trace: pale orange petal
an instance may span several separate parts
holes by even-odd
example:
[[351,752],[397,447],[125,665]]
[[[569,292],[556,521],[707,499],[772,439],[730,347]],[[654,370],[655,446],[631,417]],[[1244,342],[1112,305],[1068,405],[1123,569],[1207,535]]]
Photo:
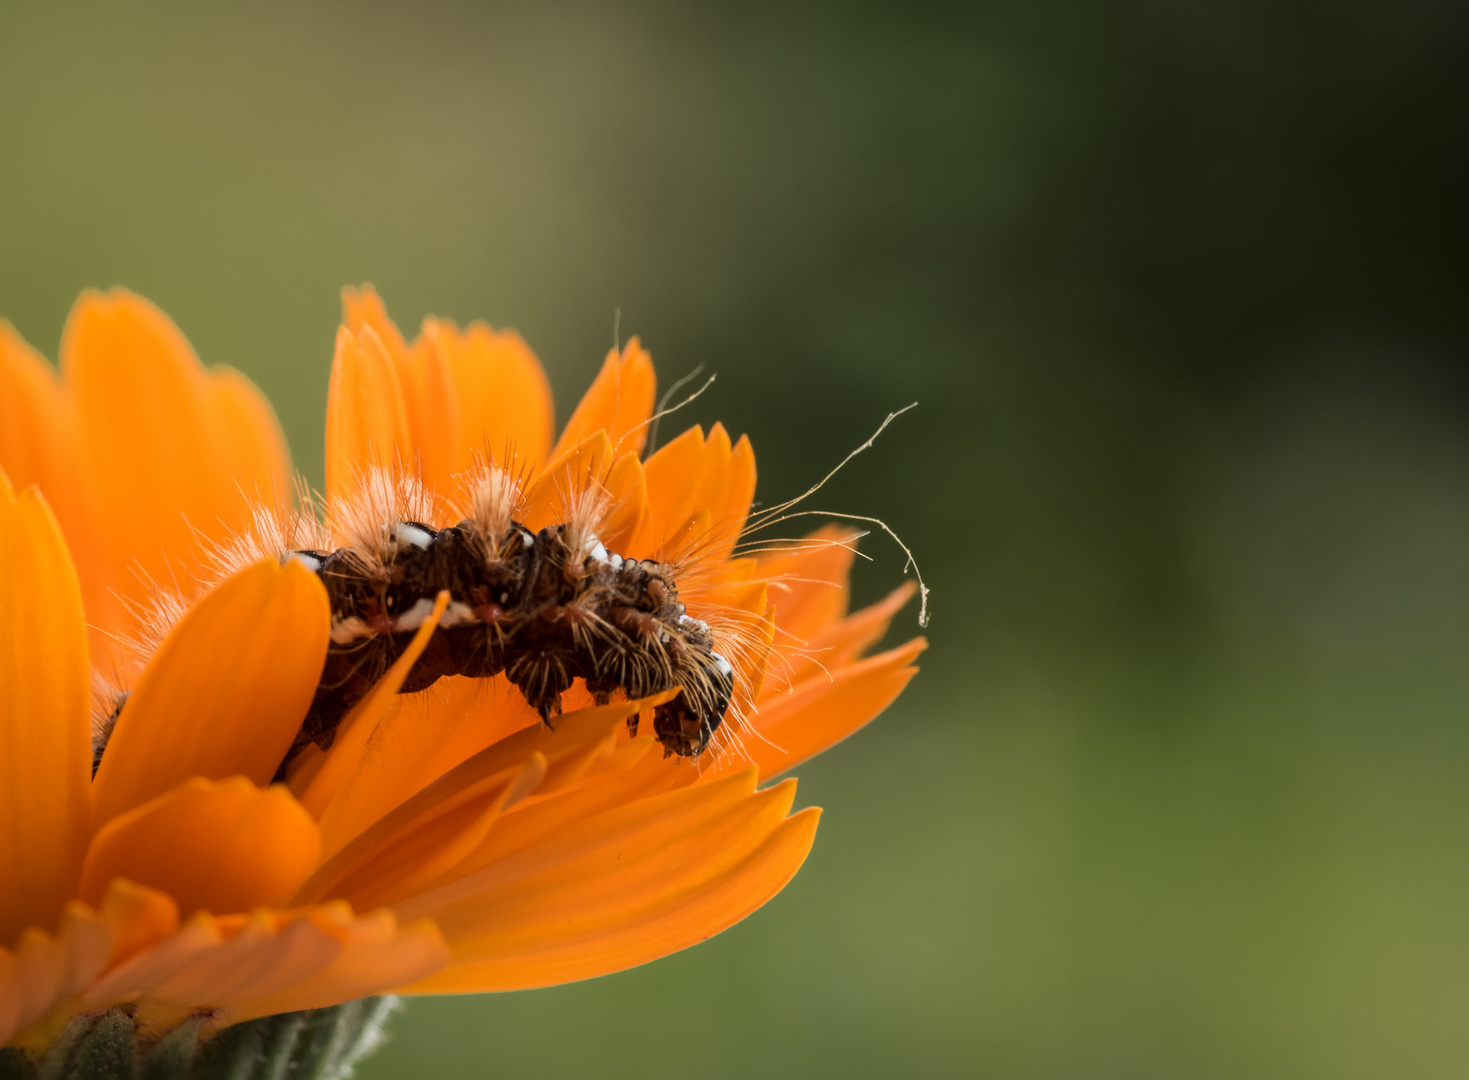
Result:
[[[392,696],[371,734],[370,745],[358,753],[356,765],[337,795],[334,811],[362,824],[344,826],[349,834],[363,827],[480,751],[518,730],[540,723],[539,716],[526,704],[522,695],[501,675],[491,679],[447,678],[422,693]],[[294,773],[290,779],[293,790],[305,791],[314,776],[303,775],[299,784]]]
[[71,901],[66,906],[57,938],[62,954],[61,996],[71,996],[90,984],[104,969],[111,953],[112,939],[111,930],[107,920],[101,913],[77,901]]
[[453,494],[453,475],[464,468],[458,452],[462,443],[459,401],[451,364],[441,352],[422,341],[409,345],[390,318],[381,299],[371,285],[343,289],[344,320],[348,328],[360,336],[363,326],[372,328],[384,345],[397,373],[410,432],[411,460],[406,462],[430,490],[446,495]]
[[198,601],[171,631],[141,677],[117,723],[92,786],[94,828],[194,776],[215,779],[244,774],[257,784],[268,783],[292,742],[308,709],[324,664],[331,618],[325,591],[318,577],[291,559],[283,565],[267,560],[235,575]]
[[554,458],[598,431],[605,431],[617,452],[640,451],[646,442],[648,422],[652,414],[656,390],[656,379],[651,359],[636,337],[630,339],[620,355],[615,350],[609,351],[599,374],[573,413],[552,452]]
[[582,781],[544,796],[534,795],[505,811],[481,845],[454,868],[454,878],[463,878],[561,834],[578,823],[631,804],[687,787],[699,781],[699,771],[665,758],[651,735],[644,734],[597,760]]
[[114,879],[106,889],[100,910],[109,932],[109,951],[105,967],[110,968],[125,961],[171,935],[179,928],[178,904],[165,893],[123,879]]
[[535,478],[526,492],[521,522],[533,531],[568,520],[569,513],[581,494],[602,483],[613,457],[614,448],[606,432],[598,430],[566,450],[559,452],[549,465]]
[[408,674],[427,646],[449,602],[448,589],[437,594],[434,607],[403,652],[367,695],[348,712],[327,755],[305,784],[300,801],[321,821],[328,855],[337,850],[352,834],[342,828],[344,811],[338,804],[361,768],[363,751],[391,705]]
[[87,837],[90,742],[90,665],[80,588],[58,525],[35,487],[15,496],[0,472],[0,883],[0,943],[10,943],[28,925],[54,930],[66,900],[73,894]]
[[453,950],[454,962],[437,975],[406,988],[408,992],[425,993],[521,989],[593,977],[641,964],[707,939],[751,913],[777,893],[796,872],[809,850],[819,812],[812,809],[787,818],[795,787],[789,783],[755,793],[753,769],[720,783],[700,785],[631,805],[577,825],[554,838],[452,884],[396,905],[401,919],[411,913],[433,916]]
[[648,496],[648,507],[636,537],[623,554],[638,558],[658,557],[668,541],[694,512],[698,481],[702,470],[705,439],[701,428],[696,425],[662,447],[644,463]]
[[[0,319],[0,466],[17,490],[36,484],[54,500],[58,481],[53,475],[60,457],[66,453],[71,428],[64,418],[64,396],[55,376],[44,359],[21,338],[7,321]],[[59,479],[62,485],[72,482],[68,476]]]
[[605,483],[608,502],[608,512],[599,527],[599,537],[609,552],[621,554],[629,548],[647,511],[648,496],[645,474],[639,458],[635,453],[628,452],[612,468]]
[[0,1046],[4,1044],[42,1016],[57,1000],[62,990],[65,959],[60,942],[54,936],[32,926],[22,934],[13,953],[0,950]]
[[795,549],[761,557],[759,561],[759,573],[771,581],[771,594],[776,607],[776,620],[783,644],[805,647],[825,628],[843,617],[848,606],[850,569],[855,558],[855,531],[845,527],[828,525],[796,544]]
[[39,1050],[49,1046],[77,1009],[67,1000],[87,988],[106,970],[170,936],[177,928],[176,908],[170,897],[120,880],[109,890],[99,912],[73,900],[67,905],[58,935],[52,936],[34,927],[27,931],[15,955],[0,947],[0,1046],[12,1041]]
[[259,389],[243,375],[231,368],[219,367],[209,372],[208,376],[221,433],[222,451],[225,457],[224,471],[250,500],[277,506],[289,496],[291,480],[289,456],[274,410]]
[[907,582],[879,602],[827,627],[811,640],[809,646],[789,655],[774,681],[771,693],[791,688],[809,679],[826,679],[831,672],[856,660],[866,649],[880,640],[886,633],[895,614],[910,600],[917,590],[916,582]]
[[738,541],[747,521],[756,487],[756,468],[754,452],[747,436],[742,435],[731,451],[728,468],[722,487],[711,493],[713,500],[713,527],[710,546],[706,554],[709,559],[728,559]]
[[[642,702],[616,704],[562,714],[553,733],[539,724],[496,742],[441,776],[422,790],[403,791],[392,757],[355,751],[358,766],[330,803],[329,811],[322,817],[328,861],[298,900],[305,903],[325,896],[320,891],[368,860],[377,848],[395,842],[424,815],[458,805],[457,799],[477,798],[506,776],[538,753],[556,762],[602,740],[614,727],[643,706]],[[391,731],[384,736],[386,745],[395,745]]]
[[449,496],[456,493],[456,475],[466,469],[459,449],[464,445],[459,398],[451,367],[440,353],[420,341],[408,352],[400,369],[414,446],[418,473],[428,490]]
[[168,937],[150,947],[140,951],[109,970],[79,997],[76,1004],[79,1011],[92,1011],[135,1000],[179,971],[186,968],[192,960],[219,946],[226,938],[217,920],[207,912],[200,910]]
[[211,1028],[281,1011],[321,1007],[380,992],[443,967],[449,953],[435,927],[424,920],[401,928],[389,911],[355,918],[347,905],[337,902],[309,910],[217,918],[201,911],[170,936],[109,970],[72,1004],[75,1011],[90,1011],[131,1002],[142,1026],[160,1032],[191,1013],[209,1012]]
[[80,891],[83,901],[96,904],[114,879],[120,878],[168,893],[183,911],[237,912],[282,903],[306,880],[320,856],[320,836],[314,821],[282,785],[261,789],[241,776],[221,781],[193,778],[157,798],[110,820],[94,837],[86,857]]
[[398,327],[389,316],[385,305],[371,284],[364,283],[360,288],[344,287],[342,291],[343,321],[355,334],[365,325],[372,328],[395,361],[408,351],[409,346]]
[[230,1009],[230,1020],[236,1022],[278,1013],[326,1007],[384,991],[423,977],[442,968],[450,960],[450,952],[438,928],[427,918],[400,927],[391,912],[379,911],[352,922],[337,957],[319,970],[273,993],[243,996],[240,1004]]
[[462,332],[448,320],[425,319],[422,340],[452,371],[457,393],[460,421],[459,445],[456,449],[457,470],[467,469],[476,455],[512,469],[532,469],[548,460],[554,424],[550,387],[539,361],[515,331],[494,331],[482,322],[472,323]]
[[361,864],[330,887],[330,895],[343,897],[356,906],[370,908],[388,904],[420,890],[450,873],[481,844],[506,807],[524,799],[545,780],[549,766],[545,756],[536,752],[520,767],[503,770],[477,791],[461,793],[461,797],[438,800],[411,822],[411,826],[388,842],[380,842],[361,860]]
[[[201,540],[222,540],[248,523],[253,489],[270,485],[271,476],[234,474],[240,457],[228,441],[239,433],[239,411],[224,419],[211,382],[178,328],[157,307],[121,289],[105,294],[85,292],[73,308],[62,338],[61,365],[76,404],[82,455],[110,547],[111,586],[125,599],[144,606],[153,582],[185,580],[196,571],[202,556]],[[246,452],[244,460],[253,462],[258,455]]]
[[[775,637],[774,606],[768,602],[768,584],[759,580],[730,591],[724,606],[708,615],[714,626],[719,649],[735,666],[740,675],[735,680],[734,695],[730,707],[734,717],[748,716],[763,687]],[[691,605],[690,610],[699,611],[698,605]]]
[[753,496],[755,479],[754,458],[748,439],[741,437],[737,454],[723,425],[716,422],[704,444],[697,480],[694,485],[690,517],[687,523],[667,534],[665,544],[706,565],[716,564],[729,557],[739,539]]
[[357,333],[344,326],[339,328],[329,386],[326,431],[325,473],[328,498],[339,499],[349,497],[369,468],[413,467],[411,434],[402,389],[395,368],[382,341],[370,326],[362,326]]
[[320,971],[339,955],[342,945],[338,934],[304,917],[280,924],[268,911],[258,911],[235,933],[222,943],[197,955],[166,979],[151,987],[139,1002],[134,1015],[142,1028],[165,1031],[202,1007],[227,1014],[216,1018],[216,1022],[227,1022],[229,1007],[257,996],[275,994]]
[[[773,777],[820,753],[864,726],[890,705],[918,670],[910,665],[927,645],[921,638],[900,647],[833,671],[830,678],[811,678],[790,692],[764,694],[758,713],[749,720],[758,735],[743,739],[747,756],[759,766],[762,779]],[[741,767],[745,762],[725,758],[706,771],[710,777]]]
[[16,491],[36,484],[56,514],[76,566],[90,623],[111,630],[120,626],[118,605],[108,589],[112,556],[95,529],[91,491],[80,460],[75,412],[69,395],[45,360],[19,337],[7,321],[0,320],[0,470],[8,475]]

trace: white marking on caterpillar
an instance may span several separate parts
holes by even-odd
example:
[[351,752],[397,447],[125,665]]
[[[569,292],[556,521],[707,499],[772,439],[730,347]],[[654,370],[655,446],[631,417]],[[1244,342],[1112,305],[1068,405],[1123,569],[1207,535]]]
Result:
[[440,620],[440,626],[449,627],[467,623],[473,623],[479,621],[472,607],[460,601],[452,601],[446,609],[444,615]]
[[733,680],[734,675],[734,669],[730,662],[718,652],[711,651],[709,655],[714,662],[717,669],[723,677]]
[[293,559],[301,564],[314,573],[319,573],[323,564],[321,560],[305,552],[299,551],[289,553],[288,558]]
[[393,629],[400,632],[416,630],[432,613],[434,606],[434,601],[424,598],[420,598],[405,612],[400,615],[394,620]]
[[373,636],[373,632],[366,622],[357,616],[350,616],[345,618],[333,621],[330,637],[333,643],[340,644],[347,644],[360,638]]
[[423,550],[427,550],[433,539],[432,534],[422,528],[399,520],[394,530],[394,537],[398,542],[408,544]]

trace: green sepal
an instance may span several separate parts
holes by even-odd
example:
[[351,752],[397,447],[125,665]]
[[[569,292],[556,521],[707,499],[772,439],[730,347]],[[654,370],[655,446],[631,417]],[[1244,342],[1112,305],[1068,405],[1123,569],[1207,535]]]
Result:
[[354,1065],[382,1041],[385,1021],[398,1006],[397,998],[377,996],[328,1008],[262,1018],[225,1028],[207,1040],[200,1040],[201,1018],[188,1019],[151,1044],[139,1041],[133,1016],[123,1007],[75,1018],[39,1061],[17,1048],[0,1049],[0,1080],[345,1080]]

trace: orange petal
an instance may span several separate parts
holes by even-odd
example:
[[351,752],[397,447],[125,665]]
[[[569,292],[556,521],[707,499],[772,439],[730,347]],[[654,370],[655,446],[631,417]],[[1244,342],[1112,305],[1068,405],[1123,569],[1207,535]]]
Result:
[[292,559],[283,565],[268,560],[239,573],[199,600],[173,629],[146,668],[119,719],[92,787],[94,828],[195,776],[217,779],[241,773],[259,785],[270,781],[299,729],[320,678],[328,643],[330,616],[325,590],[315,575]]
[[[370,752],[358,752],[353,771],[337,793],[333,812],[360,824],[345,826],[350,836],[477,753],[515,731],[540,723],[538,715],[525,702],[523,697],[502,675],[486,680],[457,677],[442,680],[425,693],[393,696],[371,734]],[[303,791],[315,779],[303,769],[299,779],[294,773],[289,780],[293,790]]]
[[455,476],[465,468],[460,451],[464,443],[458,394],[451,367],[440,353],[419,341],[406,355],[400,367],[400,380],[403,387],[419,474],[429,491],[452,495],[455,490]]
[[334,806],[351,780],[361,769],[363,752],[410,671],[427,646],[449,602],[450,592],[442,589],[437,595],[434,607],[401,655],[376,683],[371,692],[348,712],[326,757],[306,784],[301,800],[311,813],[322,821],[328,853],[337,850],[351,834],[341,835],[337,823],[342,811]]
[[201,910],[165,939],[137,953],[108,971],[79,997],[76,1004],[80,1011],[93,1011],[124,1002],[136,1001],[139,997],[221,944],[226,938],[216,918]]
[[424,920],[402,928],[388,911],[356,918],[345,903],[331,903],[308,911],[275,913],[260,910],[249,916],[214,917],[203,911],[167,938],[109,970],[72,1004],[75,1011],[91,1011],[129,1002],[135,1003],[137,1019],[146,1027],[161,1032],[191,1013],[210,1012],[212,1027],[278,1012],[331,1005],[381,991],[438,969],[449,957],[438,930]]
[[740,537],[753,495],[755,477],[753,453],[746,438],[741,438],[738,457],[731,447],[729,437],[722,424],[716,423],[703,447],[702,459],[690,503],[690,517],[679,527],[664,534],[663,547],[695,560],[702,566],[713,566],[729,558]]
[[544,781],[549,767],[545,756],[535,752],[521,767],[504,770],[474,791],[461,793],[461,797],[439,800],[418,813],[389,841],[379,841],[359,859],[359,864],[330,886],[330,895],[340,897],[359,907],[379,907],[416,892],[450,872],[481,844],[506,807],[522,800]]
[[467,877],[397,905],[400,919],[408,912],[433,916],[452,948],[455,961],[441,973],[407,988],[407,992],[460,992],[530,988],[597,976],[644,963],[708,938],[745,917],[776,894],[796,872],[810,848],[819,811],[811,809],[787,818],[794,791],[793,782],[756,793],[753,769],[719,783],[700,785],[643,801],[577,825],[543,843]]
[[601,371],[571,416],[552,453],[554,458],[598,431],[605,431],[618,452],[640,452],[646,441],[648,421],[652,414],[656,389],[656,379],[650,355],[641,347],[637,336],[628,341],[620,356],[615,350],[609,351]]
[[0,1046],[8,1046],[21,1023],[21,985],[17,977],[15,955],[5,948],[0,946]]
[[812,640],[808,646],[790,656],[775,683],[779,690],[789,689],[808,679],[826,679],[830,672],[855,661],[866,649],[880,640],[886,633],[895,614],[910,600],[917,590],[916,583],[910,581],[899,587],[881,601],[829,626]]
[[[766,695],[750,724],[759,735],[743,739],[747,756],[759,766],[762,779],[773,777],[824,751],[864,726],[890,705],[918,670],[910,665],[927,644],[922,638],[832,672],[830,679],[810,679],[789,693]],[[713,777],[745,764],[727,757],[705,773]]]
[[[71,428],[64,416],[65,397],[47,362],[18,335],[8,321],[0,320],[0,466],[16,488],[23,489],[35,484],[54,498],[53,470],[59,465],[57,459],[67,451]],[[63,485],[72,481],[62,477]]]
[[604,485],[608,496],[608,511],[599,528],[600,538],[608,552],[621,553],[633,541],[647,509],[647,485],[642,465],[636,453],[628,452],[614,465]]
[[703,460],[693,502],[695,510],[707,512],[710,530],[719,530],[720,541],[728,539],[728,547],[733,545],[734,537],[723,537],[722,507],[727,494],[732,466],[732,449],[729,435],[721,423],[714,423],[705,442]]
[[749,585],[733,598],[734,602],[719,613],[716,640],[722,653],[732,658],[738,671],[731,708],[735,717],[749,716],[761,694],[775,637],[774,606],[768,602],[768,587],[763,581]]
[[457,392],[461,426],[456,455],[458,471],[468,467],[476,454],[486,461],[495,461],[508,468],[533,468],[548,459],[554,423],[550,387],[539,361],[515,331],[494,331],[482,322],[471,323],[463,332],[448,320],[425,319],[422,340],[452,370]]
[[[280,459],[276,453],[240,452],[230,442],[241,431],[241,412],[258,406],[247,403],[225,416],[213,385],[178,328],[158,308],[120,288],[106,295],[86,291],[73,308],[61,341],[62,367],[75,399],[83,461],[91,476],[99,520],[106,523],[112,585],[124,599],[145,606],[153,581],[170,582],[191,576],[199,564],[202,540],[221,540],[249,523],[250,493],[271,490]],[[233,470],[263,463],[271,475],[239,475]],[[264,438],[260,422],[254,422],[249,442]]]
[[579,823],[642,800],[664,795],[697,783],[699,772],[666,759],[651,735],[647,734],[631,739],[614,753],[602,757],[596,766],[607,765],[606,769],[594,767],[583,781],[542,797],[539,793],[506,810],[480,847],[455,867],[454,878],[463,878],[559,835]]
[[[459,799],[477,797],[497,782],[493,778],[510,770],[517,770],[537,752],[554,763],[600,740],[644,704],[635,701],[564,713],[553,732],[538,723],[492,745],[442,775],[422,790],[403,792],[392,758],[356,752],[357,768],[336,794],[322,819],[328,858],[338,866],[326,865],[311,884],[325,887],[362,863],[371,851],[400,838],[402,829],[423,815],[458,804]],[[323,894],[307,890],[298,900],[320,899]],[[392,732],[384,736],[385,744],[392,745]]]
[[399,329],[388,315],[385,305],[371,284],[364,283],[359,289],[344,287],[342,291],[343,321],[354,333],[359,333],[363,326],[371,327],[395,361],[408,351],[408,346]]
[[51,1046],[76,1010],[71,999],[92,985],[103,972],[172,934],[177,928],[177,908],[168,896],[121,880],[110,887],[99,911],[73,900],[67,904],[59,933],[53,938],[34,928],[24,935],[19,953],[19,985],[7,986],[5,950],[0,949],[0,1046],[10,1041],[39,1052]]
[[230,1009],[231,1023],[284,1012],[321,1008],[382,992],[440,970],[451,959],[449,950],[435,924],[425,919],[400,927],[390,911],[379,911],[352,922],[336,958],[312,975],[294,980],[291,984],[274,993],[245,995],[239,1005]]
[[602,482],[613,455],[613,446],[606,432],[599,430],[556,456],[548,467],[539,474],[527,489],[521,522],[533,531],[568,520],[569,513],[583,493]]
[[281,922],[268,911],[256,911],[233,933],[217,945],[190,957],[190,961],[148,989],[135,1009],[135,1018],[145,1030],[166,1031],[189,1015],[205,1009],[217,1013],[215,1022],[227,1022],[229,1007],[256,996],[276,993],[320,971],[339,955],[342,945],[334,927],[321,925],[306,917]]
[[53,936],[32,926],[22,933],[13,953],[0,949],[0,1045],[7,1043],[20,1032],[37,1020],[57,1001],[62,991],[64,957],[60,943]]
[[209,372],[209,381],[223,436],[222,445],[226,459],[224,473],[235,478],[249,499],[273,506],[288,498],[291,487],[290,465],[285,442],[273,409],[261,391],[244,376],[232,368],[220,367]]
[[17,490],[36,484],[52,507],[68,543],[80,580],[90,623],[105,629],[118,629],[120,612],[114,596],[108,591],[111,558],[94,525],[91,497],[79,456],[75,412],[69,396],[46,361],[19,337],[7,321],[0,320],[0,466]]
[[314,821],[282,785],[260,788],[241,776],[216,782],[197,777],[152,800],[109,821],[96,835],[87,853],[80,891],[83,901],[97,903],[112,880],[120,878],[168,893],[183,911],[239,912],[282,903],[306,880],[320,856],[320,836]]
[[0,949],[0,1045],[14,1044],[40,1047],[48,1044],[61,1025],[45,1023],[47,1012],[59,1012],[53,1007],[79,988],[73,977],[72,960],[78,953],[96,952],[88,947],[99,935],[100,921],[84,905],[70,905],[61,932],[54,937],[32,926],[22,935],[13,956]]
[[351,331],[360,335],[363,327],[370,327],[382,341],[399,377],[410,434],[414,470],[430,490],[447,495],[453,493],[452,476],[464,467],[458,455],[461,444],[459,403],[452,368],[446,356],[421,341],[408,346],[372,285],[362,285],[361,290],[343,289],[344,322]]
[[178,929],[179,916],[177,903],[165,893],[121,879],[114,879],[107,887],[100,910],[108,929],[109,949],[105,967],[112,968],[169,936]]
[[27,925],[55,929],[64,903],[74,890],[87,835],[90,746],[90,665],[80,589],[61,531],[42,496],[32,487],[16,497],[0,472],[0,882],[0,943],[12,942]]
[[413,467],[412,445],[402,389],[394,366],[380,337],[367,325],[354,332],[346,327],[339,327],[330,381],[326,425],[326,481],[328,498],[341,499],[349,496],[367,470],[375,468]]
[[760,574],[770,580],[772,597],[776,606],[776,621],[784,645],[807,646],[820,632],[844,616],[848,606],[850,569],[855,556],[856,532],[844,527],[828,525],[795,544],[795,549],[763,557],[759,560]]
[[702,429],[696,425],[662,447],[644,463],[648,496],[648,508],[635,539],[623,554],[638,558],[655,557],[662,552],[667,542],[685,523],[694,509],[699,477],[703,467],[704,437]]
[[726,472],[720,489],[709,494],[713,501],[713,528],[707,557],[712,560],[727,560],[738,541],[747,521],[756,486],[756,469],[754,452],[747,436],[742,435],[731,451]]

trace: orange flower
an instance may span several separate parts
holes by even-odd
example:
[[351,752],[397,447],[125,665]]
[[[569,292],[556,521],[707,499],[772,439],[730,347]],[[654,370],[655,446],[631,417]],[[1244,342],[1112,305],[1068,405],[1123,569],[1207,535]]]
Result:
[[[328,648],[331,613],[321,580],[295,559],[251,559],[218,582],[209,558],[269,520],[289,486],[287,454],[269,405],[239,373],[202,368],[177,328],[157,309],[125,291],[81,296],[63,335],[60,376],[0,321],[0,893],[0,1044],[44,1045],[72,1014],[128,1002],[155,1032],[202,1011],[217,1025],[394,990],[416,993],[510,990],[592,977],[646,962],[719,933],[773,897],[802,865],[819,811],[791,812],[795,781],[760,785],[869,722],[911,679],[921,640],[863,659],[912,590],[846,616],[853,534],[836,528],[764,556],[736,554],[756,484],[749,440],[694,427],[642,459],[655,391],[653,364],[635,339],[608,360],[558,439],[541,365],[516,334],[428,319],[418,340],[406,343],[371,290],[348,291],[332,372],[326,429],[327,527],[364,499],[364,484],[386,468],[410,474],[436,495],[433,526],[447,526],[478,454],[523,481],[521,520],[531,529],[591,513],[607,550],[642,559],[682,552],[681,600],[732,640],[737,740],[695,763],[663,756],[649,732],[634,738],[624,722],[652,699],[597,706],[576,686],[552,732],[503,679],[451,678],[420,694],[396,693],[445,612],[445,593],[407,651],[345,719],[330,750],[302,753],[283,784],[272,782],[312,700]],[[91,778],[92,672],[128,685],[127,708]],[[160,625],[161,584],[186,598]],[[157,633],[140,661],[130,645]]]

